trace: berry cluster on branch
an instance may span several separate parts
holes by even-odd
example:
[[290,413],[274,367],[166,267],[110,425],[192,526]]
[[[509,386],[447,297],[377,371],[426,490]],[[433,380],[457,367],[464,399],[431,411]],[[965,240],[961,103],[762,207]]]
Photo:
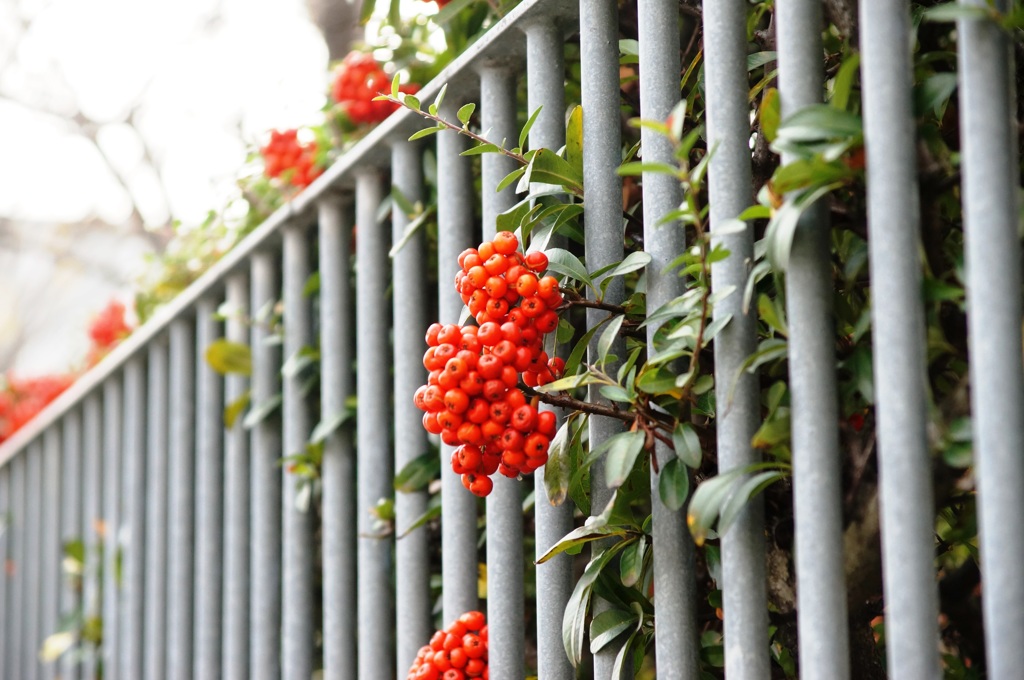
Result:
[[537,410],[537,399],[529,400],[519,387],[520,379],[528,388],[545,384],[560,376],[565,366],[561,358],[549,356],[543,348],[545,336],[558,328],[557,309],[564,301],[556,278],[539,275],[547,268],[547,257],[538,251],[524,256],[518,252],[518,239],[510,232],[499,232],[494,239],[459,255],[460,268],[454,284],[479,326],[433,323],[425,335],[428,346],[423,362],[429,372],[428,383],[415,391],[414,402],[424,413],[424,428],[455,448],[451,461],[452,467],[472,493],[483,498],[494,488],[490,476],[497,472],[511,479],[534,471],[547,461],[548,448],[557,428],[555,415]]
[[298,131],[293,129],[283,131],[271,131],[270,142],[259,150],[264,160],[264,172],[267,177],[279,179],[300,189],[308,186],[322,173],[322,169],[316,163],[317,146],[315,142],[299,142]]
[[488,630],[484,613],[477,611],[473,611],[462,615],[446,629],[435,633],[428,644],[421,648],[407,676],[407,680],[465,680],[471,678],[481,678],[485,680],[489,677],[488,660]]

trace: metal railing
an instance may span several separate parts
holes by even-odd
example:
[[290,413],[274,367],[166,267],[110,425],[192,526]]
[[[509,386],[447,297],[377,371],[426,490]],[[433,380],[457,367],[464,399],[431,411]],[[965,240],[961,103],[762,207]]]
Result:
[[[433,629],[428,536],[421,530],[399,540],[377,537],[368,508],[394,496],[397,535],[427,509],[427,492],[394,494],[393,474],[429,446],[410,396],[425,374],[419,362],[428,309],[437,304],[441,322],[457,322],[463,304],[450,285],[458,252],[493,234],[496,215],[515,203],[511,190],[493,191],[509,169],[498,155],[483,158],[482,234],[474,217],[477,201],[466,139],[449,131],[437,135],[438,289],[428,288],[427,243],[416,235],[388,262],[388,242],[402,237],[409,218],[394,210],[390,229],[376,221],[387,178],[410,200],[422,198],[421,146],[406,139],[424,123],[403,109],[367,135],[304,192],[277,212],[0,449],[0,564],[0,679],[94,678],[95,663],[42,664],[37,653],[64,613],[80,608],[102,617],[104,678],[308,678],[314,671],[316,612],[321,612],[324,679],[402,677]],[[889,674],[898,678],[938,677],[939,669],[930,455],[926,438],[924,338],[917,251],[916,176],[910,101],[909,2],[860,0],[877,395]],[[989,674],[994,678],[1015,677],[1024,643],[1024,455],[1024,403],[1015,137],[1008,37],[992,24],[964,18],[960,25],[961,110],[973,407]],[[516,77],[524,72],[530,109],[544,108],[529,136],[532,148],[564,145],[564,39],[580,33],[586,203],[586,258],[591,269],[623,259],[617,0],[525,0],[421,92],[427,99],[449,84],[442,115],[453,121],[459,105],[480,98],[483,127],[495,138],[516,138]],[[809,679],[850,677],[841,529],[835,367],[825,215],[812,209],[805,217],[788,272],[795,520],[801,674]],[[709,174],[712,233],[749,205],[751,174],[745,0],[716,0],[703,6],[708,147],[717,149]],[[499,477],[486,504],[491,679],[524,678],[524,528],[520,483]],[[694,550],[682,512],[669,511],[655,494],[652,532],[657,603],[656,650],[659,678],[699,678]],[[731,678],[769,677],[762,509],[754,500],[722,543],[726,667]],[[477,502],[443,464],[441,572],[443,621],[479,607]],[[822,100],[821,3],[776,0],[779,79],[784,114]],[[644,117],[665,118],[679,98],[678,0],[639,0],[640,90]],[[537,672],[543,680],[575,678],[561,643],[562,614],[573,586],[572,562],[563,554],[536,569]],[[686,246],[654,223],[679,205],[680,188],[670,177],[644,176],[644,221],[652,262],[646,287],[651,309],[681,293],[682,279],[663,270]],[[316,421],[337,416],[356,395],[358,432],[343,427],[325,440],[322,467],[322,527],[297,502],[301,483],[278,464],[282,456],[302,450]],[[735,385],[731,407],[716,423],[721,472],[758,460],[750,445],[760,414],[756,379],[750,375]],[[714,341],[719,391],[756,346],[754,320],[735,300],[715,310],[734,319]],[[574,527],[569,503],[553,508],[537,474],[534,524],[537,556]],[[202,359],[206,346],[221,336],[252,346],[252,378],[218,376]],[[256,405],[283,391],[283,408],[249,429],[223,427],[222,408],[250,388]],[[281,373],[282,361],[315,341],[321,346],[320,413],[314,413],[299,375]],[[752,230],[718,236],[735,256],[714,266],[714,286],[744,285],[752,251]],[[215,317],[221,303],[252,312],[283,298],[284,347],[267,342],[267,328]],[[72,589],[60,571],[63,541],[85,541],[86,566],[80,591]],[[620,422],[595,416],[589,421],[591,447],[620,431]],[[673,162],[673,150],[644,130],[644,160]],[[593,658],[594,678],[608,678],[615,650],[604,649]],[[318,315],[303,288],[312,269],[321,271]],[[352,225],[357,224],[355,289],[350,257]],[[603,484],[593,480],[594,507],[602,507]]]

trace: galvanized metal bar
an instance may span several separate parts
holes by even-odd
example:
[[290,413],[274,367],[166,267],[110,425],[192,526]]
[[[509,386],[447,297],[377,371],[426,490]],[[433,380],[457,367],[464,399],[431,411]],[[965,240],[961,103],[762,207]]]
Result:
[[[831,310],[833,290],[831,275],[829,226],[823,202],[806,210],[797,228],[787,272],[787,315],[790,323],[789,362],[792,417],[793,481],[800,669],[806,677],[848,678],[850,673],[847,610],[843,561],[838,399],[836,383],[835,328]],[[783,118],[806,106],[821,102],[823,88],[822,31],[822,6],[817,0],[779,0],[776,7],[779,83]]]
[[[246,680],[249,676],[249,605],[250,543],[249,539],[250,457],[248,432],[243,427],[239,415],[233,424],[224,423],[224,562],[223,589],[222,676],[226,680]],[[248,346],[249,285],[247,272],[242,272],[228,277],[226,295],[229,312],[226,325],[226,340]],[[247,376],[233,372],[225,378],[225,401],[228,409],[247,397],[249,382]]]
[[[322,464],[323,540],[323,618],[324,680],[345,680],[356,677],[357,671],[357,569],[356,550],[357,540],[355,491],[356,467],[351,424],[341,426],[324,441]],[[321,422],[332,420],[347,412],[347,400],[354,395],[352,364],[354,357],[354,298],[352,288],[352,219],[349,201],[325,200],[319,204],[320,330],[321,364]]]
[[[653,573],[658,622],[655,630],[656,652],[659,672],[669,677],[699,678],[699,631],[696,619],[697,581],[693,543],[686,525],[685,512],[665,507],[659,491],[659,474],[652,465],[650,477],[652,504]],[[641,117],[651,120],[666,121],[679,101],[679,9],[676,0],[640,0],[638,4]],[[685,292],[686,284],[671,265],[686,248],[685,233],[678,221],[661,224],[661,219],[679,207],[682,196],[678,179],[662,173],[644,172],[643,177],[643,216],[645,249],[653,259],[646,269],[648,310],[653,311]],[[647,162],[675,165],[675,151],[669,138],[645,127],[641,132],[642,159]],[[657,441],[654,453],[662,467],[676,455],[669,447]],[[647,325],[648,352],[653,354],[654,340],[660,324]],[[762,650],[767,669],[767,637],[762,630],[761,648],[753,647],[751,653]]]
[[168,342],[166,336],[160,336],[150,343],[147,354],[146,441],[146,542],[144,640],[144,677],[148,680],[163,680],[167,666],[168,596],[168,476],[168,438],[169,434],[168,413],[169,394],[168,359]]
[[[486,549],[488,570],[487,610],[490,639],[489,666],[495,680],[517,680],[525,675],[525,617],[522,486],[518,481],[495,474],[493,491],[486,499],[487,532]],[[481,70],[481,127],[492,140],[502,140],[505,147],[515,145],[517,139],[515,62],[506,60],[488,62]],[[515,205],[515,190],[511,186],[499,193],[494,190],[504,177],[518,166],[515,162],[500,154],[485,154],[482,158],[482,240],[492,240],[496,232],[496,216]]]
[[[58,539],[63,557],[63,546],[73,541],[81,541],[85,546],[85,536],[89,529],[83,505],[85,478],[83,467],[83,439],[81,409],[75,408],[67,412],[62,422],[61,432],[62,436],[61,449],[60,525]],[[60,569],[59,612],[61,616],[80,610],[83,604],[81,591],[73,586],[70,576]],[[62,680],[77,680],[80,676],[81,667],[73,655],[67,654],[60,659],[59,673]]]
[[[527,45],[526,69],[528,109],[532,112],[543,107],[529,133],[529,148],[559,149],[565,144],[565,67],[563,30],[557,21],[538,20],[524,26]],[[571,558],[567,555],[559,555],[535,568],[536,588],[537,676],[554,680],[571,680],[575,678],[575,670],[569,662],[561,642],[562,617],[573,589]],[[572,504],[564,502],[556,507],[551,504],[543,478],[543,470],[534,473],[536,559],[573,529]],[[558,410],[542,405],[545,410],[553,410],[562,418]],[[553,241],[552,245],[565,245]]]
[[[42,559],[40,574],[42,579],[41,597],[42,601],[41,630],[40,646],[36,653],[40,652],[47,637],[58,632],[61,613],[59,600],[63,582],[62,565],[63,560],[60,527],[61,501],[61,425],[54,425],[43,434],[42,525],[41,529]],[[52,661],[43,661],[41,678],[50,679],[57,677],[58,664]]]
[[[281,422],[279,410],[275,409],[251,426],[251,514],[250,531],[251,553],[251,601],[250,672],[253,680],[275,680],[280,677],[281,627],[281,476],[278,461],[281,455]],[[252,407],[254,411],[263,410],[276,399],[280,399],[280,384],[281,351],[278,344],[270,342],[275,332],[271,327],[274,308],[281,295],[278,270],[280,258],[272,251],[259,251],[252,257],[251,282],[251,307],[254,320],[251,332],[252,366]]]
[[357,608],[359,625],[358,650],[358,678],[367,680],[389,674],[395,666],[394,653],[395,630],[394,593],[391,587],[393,534],[381,531],[371,511],[379,501],[393,497],[394,459],[391,453],[389,395],[391,356],[389,341],[390,328],[387,308],[383,303],[388,285],[387,235],[375,215],[384,195],[381,175],[374,169],[366,169],[356,177],[356,218],[357,230],[356,259],[359,269],[356,312],[358,372],[357,377],[357,525],[358,533],[357,552],[359,583]]
[[3,661],[7,678],[20,678],[22,671],[22,660],[25,655],[24,649],[26,634],[24,613],[26,600],[25,578],[26,570],[26,500],[27,456],[23,453],[9,463],[11,496],[10,511],[10,568],[5,567],[5,574],[9,580],[8,599],[11,608],[5,611],[15,612],[10,621],[7,642],[7,652]]
[[11,539],[12,527],[11,486],[11,464],[0,468],[0,566],[2,570],[0,574],[0,678],[11,677],[6,662],[11,651],[9,637],[11,630],[16,624],[12,609],[7,606],[11,600],[11,575],[9,565],[13,564]]
[[221,677],[221,655],[223,575],[223,379],[205,359],[207,349],[222,336],[221,325],[215,317],[220,300],[212,296],[201,298],[196,307],[196,460],[195,589],[193,594],[195,619],[193,673],[196,680],[215,680]]
[[[468,147],[465,137],[449,130],[437,134],[438,252],[439,318],[440,323],[458,323],[464,305],[452,282],[458,269],[457,259],[462,250],[475,245],[473,180],[471,160],[458,155]],[[447,625],[463,613],[478,608],[477,507],[476,498],[465,490],[458,475],[449,467],[453,448],[442,443],[440,447],[442,491],[442,579],[443,619]],[[450,92],[441,108],[440,115],[447,120],[455,120],[459,105]]]
[[188,680],[192,677],[193,635],[194,534],[195,474],[194,447],[195,443],[194,414],[196,345],[192,318],[180,317],[171,324],[170,335],[169,471],[169,579],[167,595],[168,621],[166,658],[168,678]]
[[[618,8],[616,0],[579,0],[583,128],[584,182],[587,199],[587,227],[585,231],[586,266],[592,271],[622,260],[624,254],[621,180],[615,171],[621,162],[618,31]],[[612,492],[606,486],[603,463],[602,459],[592,466],[590,477],[592,514],[599,514],[612,498]],[[623,430],[621,423],[614,419],[592,415],[589,419],[589,446],[593,449]],[[613,663],[621,643],[612,643],[594,656],[594,678],[600,680],[611,677]],[[613,304],[622,303],[624,296],[624,282],[619,278],[610,284],[603,299]],[[595,327],[608,317],[608,313],[598,309],[587,309],[587,327]],[[593,386],[588,386],[588,402],[608,404],[608,400]],[[624,343],[620,337],[613,345],[609,354],[624,357]],[[597,362],[597,334],[588,350],[589,362]],[[595,598],[593,608],[595,615],[609,607],[605,601]],[[597,555],[608,546],[607,540],[593,543],[592,554]],[[617,367],[610,361],[605,369],[614,373]]]
[[[1024,586],[1018,570],[1024,555],[1024,532],[1019,521],[1024,512],[1024,373],[1021,354],[1021,256],[1019,232],[1019,168],[1014,70],[1011,35],[991,19],[958,20],[959,94],[964,206],[968,320],[975,473],[978,487],[978,505],[987,670],[990,678],[1011,677],[1020,672],[1020,657],[1024,644]],[[975,0],[961,0],[961,5],[988,8],[992,3]],[[1004,13],[1011,9],[1009,0],[997,0],[993,8]]]
[[[83,614],[88,617],[102,617],[102,570],[101,551],[103,526],[102,419],[101,395],[96,391],[85,396],[83,408],[83,459],[82,468],[83,484],[84,530],[82,536],[85,548],[83,583]],[[99,649],[96,656],[88,655],[83,658],[81,666],[81,676],[89,679],[96,675]]]
[[872,305],[872,331],[876,403],[884,586],[886,607],[885,626],[887,672],[894,680],[940,676],[938,645],[938,599],[934,561],[932,465],[927,436],[927,387],[925,321],[921,293],[920,230],[915,141],[915,125],[912,103],[912,53],[909,2],[862,0],[860,5],[862,97],[868,165],[868,210]]
[[141,678],[143,674],[143,660],[145,592],[146,495],[146,430],[145,419],[146,375],[145,356],[137,355],[126,363],[124,378],[124,451],[122,486],[123,513],[122,517],[124,545],[122,552],[121,612],[120,675],[126,678]]
[[[282,556],[282,667],[284,680],[308,680],[313,670],[313,580],[311,495],[301,498],[303,482],[301,478],[291,473],[286,465],[281,472],[283,485],[282,504],[283,549]],[[284,351],[286,364],[297,361],[312,340],[310,302],[304,291],[310,272],[309,236],[304,226],[288,225],[284,231],[283,273],[284,329]],[[304,453],[311,428],[311,410],[303,386],[305,378],[299,370],[283,370],[283,457]]]
[[[427,280],[427,251],[424,230],[420,229],[393,255],[394,398],[395,464],[397,472],[431,449],[421,421],[422,414],[413,403],[411,394],[426,381],[426,373],[421,360],[424,344],[423,333],[429,322],[429,308]],[[420,647],[430,638],[433,628],[431,615],[429,533],[423,529],[406,534],[407,528],[427,511],[429,496],[425,490],[395,493],[396,533],[403,538],[396,541],[396,671],[399,678],[405,677]],[[424,199],[422,151],[420,145],[397,139],[392,145],[392,187],[413,204]],[[395,206],[392,211],[392,244],[400,242],[411,220],[401,209]]]
[[104,486],[103,509],[104,532],[103,551],[103,616],[104,628],[102,657],[105,678],[115,680],[120,677],[118,666],[120,636],[118,565],[120,548],[121,514],[121,494],[120,483],[124,441],[122,428],[123,404],[123,376],[114,376],[103,385],[103,466]]
[[40,664],[37,655],[42,640],[40,622],[41,589],[40,568],[41,564],[42,544],[40,533],[41,528],[42,494],[42,443],[37,439],[29,444],[24,453],[27,463],[25,487],[26,491],[24,505],[25,554],[23,560],[25,570],[22,586],[25,590],[25,597],[22,603],[25,627],[22,639],[21,672],[20,678],[27,680],[34,680],[39,677]]
[[[761,461],[751,442],[760,422],[760,387],[756,376],[743,369],[743,363],[756,350],[757,334],[755,314],[742,308],[742,293],[753,256],[753,232],[750,224],[741,233],[721,234],[750,203],[752,192],[751,156],[748,141],[750,125],[749,118],[746,24],[748,5],[744,0],[724,0],[704,6],[703,21],[705,41],[715,47],[706,51],[704,64],[708,147],[715,149],[708,173],[711,235],[713,246],[722,246],[730,252],[729,258],[712,264],[712,287],[716,293],[732,288],[736,291],[716,303],[713,318],[733,317],[714,339],[718,469],[720,474]],[[724,624],[725,664],[731,678],[770,678],[763,508],[761,496],[751,499],[721,540]],[[654,263],[648,267],[649,309],[659,306],[651,302],[650,283],[652,274],[664,268]],[[645,176],[645,206],[648,180]]]

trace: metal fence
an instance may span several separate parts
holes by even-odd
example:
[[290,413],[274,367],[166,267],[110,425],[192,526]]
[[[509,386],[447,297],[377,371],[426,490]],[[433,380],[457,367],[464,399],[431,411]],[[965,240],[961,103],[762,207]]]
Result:
[[[375,215],[390,182],[412,200],[422,196],[421,146],[405,140],[424,123],[406,110],[389,118],[58,399],[47,411],[0,448],[0,563],[7,565],[0,590],[0,678],[94,678],[95,663],[41,664],[37,653],[64,613],[80,608],[102,616],[104,678],[309,678],[314,670],[315,617],[321,612],[324,679],[402,677],[433,629],[427,533],[378,537],[368,507],[394,496],[398,534],[426,510],[427,492],[394,494],[393,473],[426,450],[427,439],[410,396],[424,376],[419,362],[428,310],[436,302],[442,322],[457,322],[463,304],[450,285],[458,252],[493,233],[496,216],[516,199],[493,189],[508,170],[497,155],[482,159],[483,199],[476,194],[465,138],[446,131],[437,137],[440,290],[428,288],[426,243],[416,236],[389,261],[387,244],[404,234],[408,218],[394,210],[389,230]],[[930,461],[925,430],[924,332],[917,250],[916,177],[910,92],[909,2],[860,0],[877,397],[889,675],[898,679],[939,676]],[[1008,37],[991,22],[963,18],[958,30],[973,408],[989,677],[1016,678],[1024,642],[1024,404],[1014,108]],[[578,32],[581,46],[587,261],[591,269],[622,259],[617,0],[525,0],[422,91],[427,98],[449,83],[443,115],[452,120],[460,104],[479,99],[483,126],[495,138],[516,138],[516,82],[524,72],[530,109],[544,108],[530,135],[531,147],[564,145],[563,41]],[[788,276],[800,663],[803,678],[849,678],[846,603],[842,560],[838,434],[827,231],[821,211],[809,211],[794,247]],[[703,5],[708,141],[718,147],[709,174],[712,230],[749,205],[751,177],[745,0],[717,0]],[[523,513],[519,483],[500,478],[486,504],[491,679],[524,678]],[[652,530],[657,601],[656,650],[659,678],[699,678],[694,553],[682,513],[663,508],[655,492]],[[726,670],[732,678],[769,678],[762,519],[755,502],[722,543]],[[447,468],[442,473],[442,617],[446,622],[477,606],[478,504]],[[822,100],[821,3],[776,0],[779,79],[784,114]],[[665,119],[679,98],[678,0],[639,0],[641,104],[645,118]],[[536,608],[539,678],[575,678],[561,645],[561,618],[574,583],[570,560],[563,556],[536,567]],[[651,228],[679,203],[679,186],[668,178],[644,177],[650,309],[680,294],[681,279],[663,270],[686,245]],[[302,450],[316,421],[340,414],[352,395],[358,396],[358,433],[342,428],[328,438],[323,451],[321,527],[300,506],[301,482],[278,465],[281,456]],[[751,378],[737,386],[732,408],[717,424],[721,471],[757,460],[749,442],[760,418],[756,382]],[[716,310],[734,319],[716,340],[716,372],[731,377],[754,348],[754,320],[736,303]],[[283,360],[311,343],[318,332],[322,355],[320,413],[312,413],[299,375],[281,371]],[[202,360],[206,346],[224,336],[252,346],[252,376],[222,378]],[[570,504],[552,507],[538,478],[534,513],[538,555],[573,528]],[[249,430],[223,427],[222,409],[250,387],[256,405],[283,391],[283,408]],[[265,327],[215,319],[222,302],[254,312],[283,297],[284,348],[268,342]],[[752,246],[750,231],[720,236],[736,256],[715,266],[715,286],[744,284]],[[62,541],[85,540],[86,566],[80,591],[61,575]],[[644,130],[644,159],[672,161],[672,149]],[[589,436],[592,447],[619,431],[619,422],[593,417]],[[303,290],[314,267],[322,276],[317,316]],[[605,650],[594,658],[594,678],[608,678],[612,659]],[[352,225],[357,224],[354,291],[350,257]],[[482,235],[473,213],[482,199]]]

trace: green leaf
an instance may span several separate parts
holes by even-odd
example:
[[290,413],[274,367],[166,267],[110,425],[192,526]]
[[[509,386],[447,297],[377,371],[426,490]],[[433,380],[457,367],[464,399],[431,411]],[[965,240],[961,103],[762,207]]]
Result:
[[416,111],[420,111],[420,100],[412,94],[403,94],[401,97],[403,102],[405,106]]
[[605,385],[600,388],[599,391],[604,397],[611,401],[630,404],[635,400],[635,395],[632,395],[618,385]]
[[444,83],[440,89],[433,102],[430,109],[430,113],[433,115],[437,115],[437,112],[440,108],[447,90],[447,83]]
[[491,143],[478,143],[462,152],[458,155],[463,156],[472,156],[481,155],[487,153],[500,153],[502,149],[498,145]]
[[319,359],[319,351],[307,346],[300,349],[286,359],[281,369],[281,375],[286,378],[293,378],[299,375],[302,371],[311,366]]
[[529,181],[561,186],[571,193],[580,194],[583,190],[583,175],[575,167],[550,149],[541,148],[535,153],[530,162]]
[[526,173],[527,169],[526,165],[517,168],[504,177],[495,189],[496,193],[499,193],[512,184]]
[[621,525],[610,526],[594,517],[588,519],[588,523],[575,529],[561,539],[539,558],[536,560],[536,564],[542,564],[559,554],[579,547],[590,542],[611,537],[625,537],[636,534],[630,527]]
[[446,129],[445,126],[438,124],[438,125],[420,130],[411,135],[407,140],[411,142],[429,136]]
[[[620,579],[625,587],[631,587],[637,584],[640,580],[643,570],[643,565],[646,549],[646,535],[641,535],[636,542],[624,549],[620,557]],[[593,646],[593,641],[594,637],[592,627],[591,637]]]
[[425,489],[432,480],[436,478],[441,469],[439,456],[434,452],[428,452],[408,462],[399,472],[394,479],[394,490],[406,493],[411,493]]
[[600,336],[597,346],[597,358],[595,363],[603,367],[607,360],[609,351],[616,340],[620,329],[625,318],[625,315],[617,315],[611,319]]
[[752,476],[743,480],[740,484],[736,485],[729,498],[722,509],[718,524],[718,532],[721,536],[728,532],[737,517],[749,501],[760,493],[772,483],[787,476],[787,472],[780,470],[769,470]]
[[347,421],[355,415],[355,412],[350,408],[326,418],[322,419],[312,431],[309,441],[313,444],[318,444],[323,442]]
[[860,117],[855,114],[824,104],[805,107],[795,112],[781,122],[777,132],[777,140],[796,142],[809,142],[842,138],[856,138],[862,134],[862,123]]
[[567,122],[566,131],[565,159],[581,176],[583,165],[583,132],[582,121],[583,113],[582,106],[577,105],[571,111]]
[[624,163],[617,168],[616,173],[620,176],[639,176],[645,173],[670,175],[675,176],[679,174],[679,168],[670,164],[658,162],[651,162],[636,161],[632,162]]
[[208,346],[204,357],[212,369],[221,375],[236,374],[247,376],[251,375],[252,364],[251,349],[245,344],[222,339],[218,339]]
[[856,53],[850,53],[843,61],[833,81],[832,94],[830,103],[833,107],[843,110],[847,109],[854,83],[859,73],[860,55]]
[[467,126],[475,110],[476,106],[474,103],[468,103],[459,108],[457,115],[458,120],[465,125]]
[[442,507],[440,501],[441,497],[439,493],[431,497],[427,510],[417,518],[397,536],[397,539],[402,539],[421,527],[433,520],[441,516]]
[[669,510],[676,512],[683,507],[689,494],[690,480],[689,471],[678,457],[674,457],[662,464],[658,477],[659,493],[661,501]]
[[687,466],[694,469],[699,467],[703,458],[700,440],[692,425],[686,422],[679,422],[673,431],[672,438],[677,457]]
[[279,408],[282,402],[282,395],[278,393],[266,401],[257,405],[249,411],[242,423],[244,428],[249,429],[254,427]]
[[578,368],[586,352],[590,342],[593,336],[600,327],[600,324],[589,329],[581,338],[571,352],[566,361],[565,374],[574,374]]
[[[392,79],[391,86],[391,96],[396,99],[399,99],[401,93],[400,90],[400,74],[396,72]],[[374,4],[371,2],[367,2],[364,4]]]
[[593,281],[587,272],[585,267],[578,257],[566,250],[561,248],[552,248],[546,251],[548,259],[548,269],[558,274],[572,278],[585,284],[593,288]]
[[610,490],[622,485],[632,470],[640,453],[643,449],[646,436],[641,430],[634,432],[626,432],[615,435],[611,438],[611,443],[605,456],[605,463],[606,485]]
[[400,239],[393,246],[389,252],[389,258],[393,258],[415,235],[429,220],[433,215],[436,210],[436,206],[431,205],[409,222],[406,227]]
[[840,185],[830,184],[821,187],[793,198],[788,198],[781,208],[775,213],[768,226],[765,236],[767,243],[767,259],[776,270],[785,271],[788,266],[788,262],[799,221],[804,212],[818,200]]
[[223,413],[224,425],[226,429],[231,429],[241,414],[249,406],[251,395],[251,390],[246,390],[242,395],[225,406]]
[[923,16],[924,21],[933,22],[954,22],[960,20],[998,19],[999,14],[995,9],[978,6],[970,6],[953,2],[949,2],[926,9]]
[[534,388],[537,392],[544,393],[550,393],[573,390],[586,385],[598,383],[607,383],[604,379],[595,375],[588,370],[579,374],[570,375]]
[[590,652],[596,654],[607,646],[623,633],[635,626],[638,618],[636,612],[613,608],[606,610],[595,616],[591,624],[590,633]]
[[544,482],[548,500],[552,506],[559,506],[564,502],[567,495],[571,476],[571,462],[568,450],[569,436],[573,419],[571,415],[558,429],[549,446],[548,459],[544,466]]
[[602,571],[629,542],[628,539],[616,543],[595,555],[587,565],[580,579],[578,580],[567,604],[563,618],[562,632],[563,644],[568,658],[574,667],[577,667],[582,659],[584,639],[586,635],[586,622],[594,584]]
[[629,254],[623,261],[602,275],[602,279],[616,276],[620,276],[644,268],[652,261],[652,256],[646,252],[638,251]]
[[777,53],[773,51],[763,51],[747,55],[747,70],[748,72],[772,62],[777,61]]
[[920,116],[930,113],[938,116],[957,87],[957,73],[944,73],[933,74],[924,79],[914,90],[915,113]]
[[525,149],[529,134],[535,122],[543,107],[539,105],[533,112],[522,129],[518,140],[520,149]]

